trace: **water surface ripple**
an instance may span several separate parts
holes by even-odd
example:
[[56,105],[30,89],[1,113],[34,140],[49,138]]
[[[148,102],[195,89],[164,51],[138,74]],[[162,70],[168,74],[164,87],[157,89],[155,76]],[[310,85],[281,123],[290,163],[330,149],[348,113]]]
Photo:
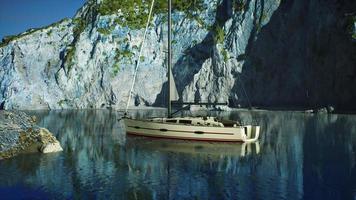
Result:
[[[127,137],[122,122],[117,121],[118,115],[115,111],[105,110],[78,111],[64,110],[62,111],[44,111],[28,112],[37,116],[39,125],[47,128],[56,135],[64,148],[64,152],[49,154],[33,154],[21,155],[11,159],[0,161],[0,199],[70,199],[74,198],[89,199],[248,199],[356,199],[356,116],[348,115],[314,115],[291,112],[213,112],[209,115],[249,122],[256,121],[263,127],[259,142],[253,144],[196,142]],[[154,116],[161,116],[165,113],[161,110],[144,110],[131,112],[135,117]]]

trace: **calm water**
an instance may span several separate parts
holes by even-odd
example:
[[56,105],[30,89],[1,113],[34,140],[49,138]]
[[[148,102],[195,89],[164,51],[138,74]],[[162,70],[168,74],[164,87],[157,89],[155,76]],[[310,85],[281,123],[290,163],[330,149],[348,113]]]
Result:
[[[251,114],[246,112],[223,112],[210,114],[232,119],[240,119],[246,122],[255,121],[262,125],[262,134],[259,143],[248,145],[229,143],[213,143],[150,139],[138,137],[126,137],[122,123],[116,121],[117,113],[105,110],[101,111],[65,111],[37,112],[39,125],[47,128],[55,134],[64,148],[63,152],[45,155],[37,154],[20,155],[12,159],[0,161],[0,199],[68,199],[75,198],[90,199],[94,198],[103,199],[113,198],[120,199],[317,199],[356,199],[356,116],[346,115],[311,115],[289,112],[256,112]],[[132,113],[138,117],[163,115],[162,111],[151,110]]]

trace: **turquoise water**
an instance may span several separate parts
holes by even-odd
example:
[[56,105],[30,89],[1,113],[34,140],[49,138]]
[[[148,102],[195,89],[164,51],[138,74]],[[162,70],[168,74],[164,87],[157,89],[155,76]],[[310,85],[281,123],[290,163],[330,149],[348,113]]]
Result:
[[[291,112],[212,112],[211,115],[248,122],[254,121],[259,123],[262,127],[261,137],[258,143],[246,145],[239,143],[214,143],[153,139],[126,136],[121,122],[117,122],[118,113],[107,110],[96,111],[43,111],[33,112],[38,118],[38,124],[51,130],[60,141],[64,149],[64,152],[49,154],[33,154],[21,155],[11,159],[0,161],[0,199],[70,199],[74,198],[87,199],[206,199],[356,199],[356,116],[348,115],[314,115]],[[152,116],[163,116],[163,110],[143,110],[130,112],[137,117]]]

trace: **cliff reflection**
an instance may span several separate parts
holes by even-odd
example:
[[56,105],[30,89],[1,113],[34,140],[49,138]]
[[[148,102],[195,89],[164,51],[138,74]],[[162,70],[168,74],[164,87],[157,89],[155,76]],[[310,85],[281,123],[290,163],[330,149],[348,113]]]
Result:
[[311,199],[319,198],[322,199],[356,199],[356,167],[355,163],[356,157],[356,117],[347,115],[318,115],[311,118],[308,122],[306,131],[306,135],[304,143],[305,159],[304,158],[305,166],[303,171],[305,186],[306,198]]
[[[322,181],[326,180],[331,171],[343,168],[347,165],[347,170],[340,174],[356,187],[349,176],[355,177],[355,118],[333,115],[326,119],[321,117],[288,112],[217,112],[212,114],[223,118],[240,119],[246,122],[255,121],[262,125],[262,134],[258,144],[192,142],[169,140],[155,140],[139,137],[126,137],[122,123],[117,121],[117,112],[99,109],[99,111],[64,111],[36,112],[41,126],[47,127],[54,132],[64,148],[64,152],[45,155],[34,154],[21,156],[0,162],[0,178],[7,181],[0,182],[0,188],[12,188],[18,185],[24,185],[32,191],[43,191],[42,196],[50,198],[100,198],[145,199],[180,199],[184,198],[213,199],[300,199],[311,195],[314,184],[322,188]],[[136,116],[161,116],[163,111],[137,111]],[[338,161],[342,161],[333,168],[327,167],[332,162]],[[331,147],[340,149],[333,153],[326,149]],[[325,191],[315,189],[316,195]],[[343,130],[344,134],[340,134],[339,130]],[[345,156],[340,159],[339,154]],[[325,151],[333,156],[326,155]],[[339,190],[335,184],[334,189]]]

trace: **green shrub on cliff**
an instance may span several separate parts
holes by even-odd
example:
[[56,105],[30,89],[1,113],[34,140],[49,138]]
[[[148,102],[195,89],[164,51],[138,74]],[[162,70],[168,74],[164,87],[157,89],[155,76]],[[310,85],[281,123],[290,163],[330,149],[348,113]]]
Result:
[[[65,18],[59,21],[44,27],[40,28],[31,28],[22,33],[15,35],[5,36],[0,43],[0,47],[3,47],[7,45],[12,41],[26,36],[31,34],[37,31],[43,30],[51,27],[55,27],[64,22],[65,21],[70,20],[67,18]],[[53,31],[49,31],[50,33]],[[64,30],[60,30],[63,31],[65,31]],[[61,28],[63,29],[63,27]],[[48,36],[48,33],[47,34]]]
[[222,52],[221,52],[223,56],[225,64],[227,62],[229,58],[228,51],[226,49],[222,49]]
[[346,24],[347,28],[346,26],[347,32],[349,32],[350,33],[352,38],[356,40],[356,25],[355,27],[356,21],[356,16],[349,16],[347,19]]
[[233,7],[236,12],[241,12],[245,10],[246,4],[243,0],[235,0],[233,3]]
[[75,18],[73,21],[74,26],[73,30],[73,34],[74,38],[78,38],[80,35],[84,30],[86,26],[85,20],[81,18]]
[[110,27],[106,28],[98,28],[97,30],[100,34],[107,35],[108,35],[113,31],[114,27]]
[[6,36],[3,38],[1,44],[0,42],[0,47],[2,47],[8,45],[12,40],[16,39],[17,36],[12,35],[10,36]]
[[[126,60],[127,61],[132,62],[132,58],[134,55],[131,51],[126,49],[124,50],[116,49],[115,52],[114,61],[115,61],[112,67],[113,69],[113,73],[115,77],[121,69],[119,62],[120,64],[125,58]],[[141,55],[141,62],[143,58],[144,59],[143,55],[142,57]]]
[[113,66],[113,72],[114,76],[116,76],[120,70],[120,66],[119,63],[115,63]]
[[218,25],[216,25],[213,27],[214,39],[215,44],[222,44],[224,41],[225,37],[225,33],[223,28]]
[[[146,24],[151,3],[151,0],[103,0],[98,8],[98,13],[103,16],[112,14],[121,15],[122,19],[119,23],[122,25],[127,26],[131,28],[136,29],[144,28]],[[206,7],[203,0],[172,0],[172,6],[174,10],[186,12],[188,18],[197,19],[197,13],[207,8]],[[154,11],[152,11],[156,14],[167,13],[167,0],[158,0],[155,2]],[[202,20],[198,19],[197,21],[201,22]]]
[[74,24],[73,31],[73,38],[74,38],[71,44],[68,46],[64,60],[65,60],[67,72],[71,70],[72,66],[74,65],[74,61],[73,61],[76,50],[76,46],[75,45],[76,43],[79,39],[81,34],[85,29],[87,25],[85,20],[81,18],[76,18],[71,22]]

